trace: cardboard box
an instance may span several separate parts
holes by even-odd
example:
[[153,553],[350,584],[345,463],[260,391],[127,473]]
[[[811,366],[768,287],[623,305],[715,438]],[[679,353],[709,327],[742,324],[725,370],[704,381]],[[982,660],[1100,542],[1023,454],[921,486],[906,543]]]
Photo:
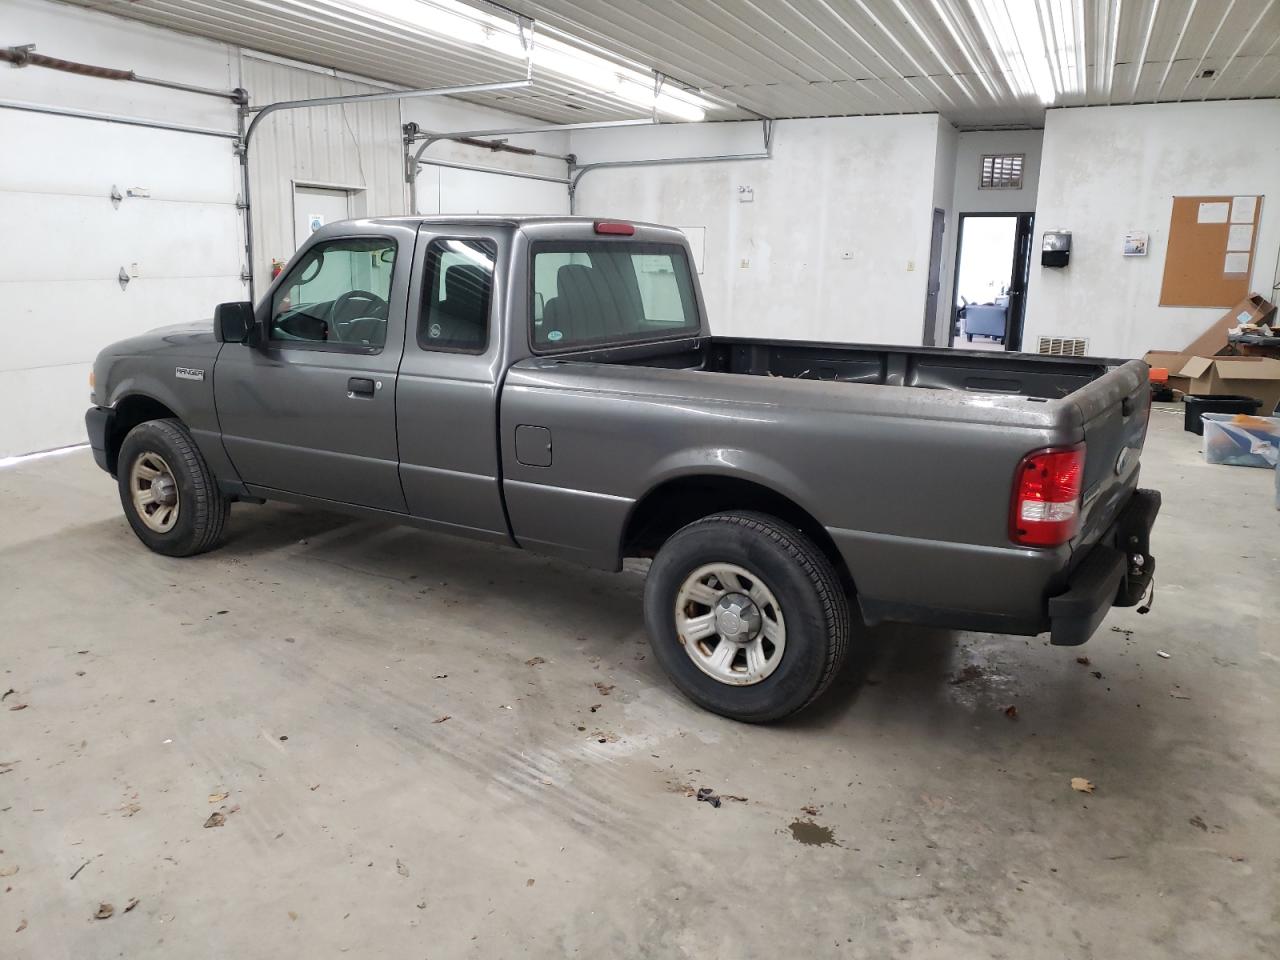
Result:
[[[1175,352],[1184,357],[1184,362],[1175,367],[1180,370],[1191,357],[1215,357],[1226,349],[1226,336],[1244,324],[1269,324],[1275,315],[1276,305],[1255,293],[1250,297],[1246,297],[1219,317],[1200,335],[1180,351],[1157,351],[1163,353]],[[1169,369],[1170,374],[1176,368],[1170,364]]]
[[1280,404],[1280,360],[1258,357],[1193,357],[1179,372],[1179,376],[1188,378],[1190,382],[1188,393],[1200,395],[1236,395],[1254,397],[1263,403],[1261,414],[1268,415]]
[[1151,367],[1158,367],[1165,368],[1169,371],[1168,384],[1172,389],[1185,393],[1189,392],[1191,378],[1182,376],[1180,372],[1193,357],[1185,353],[1172,351],[1149,351],[1141,358]]

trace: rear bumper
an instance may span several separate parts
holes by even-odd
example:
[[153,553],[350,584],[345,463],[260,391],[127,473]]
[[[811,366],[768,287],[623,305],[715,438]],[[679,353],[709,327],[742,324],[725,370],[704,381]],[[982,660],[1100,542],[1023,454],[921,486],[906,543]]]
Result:
[[113,409],[94,406],[87,411],[85,416],[86,430],[95,461],[103,470],[113,474],[113,466],[110,462],[108,447],[108,438],[111,434],[115,413]]
[[1053,645],[1079,645],[1090,638],[1112,606],[1135,606],[1145,596],[1153,581],[1155,563],[1149,552],[1149,535],[1161,503],[1160,493],[1152,490],[1137,490],[1115,522],[1071,573],[1066,591],[1049,599],[1050,639]]

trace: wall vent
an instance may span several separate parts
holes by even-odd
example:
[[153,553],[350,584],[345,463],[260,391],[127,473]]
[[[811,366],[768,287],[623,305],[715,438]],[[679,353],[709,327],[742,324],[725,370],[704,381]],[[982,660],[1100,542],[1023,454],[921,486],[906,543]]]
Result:
[[1038,354],[1075,357],[1083,357],[1088,355],[1088,338],[1047,337],[1039,337]]
[[1022,189],[1025,154],[982,155],[979,189]]

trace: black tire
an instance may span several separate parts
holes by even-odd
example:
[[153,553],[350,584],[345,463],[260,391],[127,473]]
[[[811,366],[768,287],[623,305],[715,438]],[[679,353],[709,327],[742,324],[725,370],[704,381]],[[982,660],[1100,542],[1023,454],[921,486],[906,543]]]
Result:
[[[133,428],[124,439],[119,452],[117,468],[119,492],[123,510],[135,534],[151,550],[168,556],[183,557],[202,553],[218,545],[223,537],[231,503],[222,493],[198,448],[183,424],[175,419],[161,419],[144,422]],[[171,529],[161,532],[149,527],[134,502],[131,479],[134,464],[147,454],[157,455],[172,472],[177,492],[177,511]]]
[[[762,723],[780,719],[807,707],[824,691],[845,661],[850,633],[849,598],[829,558],[801,531],[769,515],[746,511],[713,515],[683,527],[664,544],[655,557],[646,582],[644,604],[646,625],[654,654],[676,686],[695,703],[715,713],[743,722]],[[757,575],[776,599],[785,621],[785,645],[777,666],[765,678],[749,685],[734,686],[708,675],[693,660],[677,630],[675,605],[683,584],[700,566],[717,563],[731,563]]]

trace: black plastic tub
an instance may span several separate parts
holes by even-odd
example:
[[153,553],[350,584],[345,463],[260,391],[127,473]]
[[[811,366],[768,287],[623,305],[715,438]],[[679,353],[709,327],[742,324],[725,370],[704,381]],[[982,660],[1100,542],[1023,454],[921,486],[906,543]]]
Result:
[[1199,435],[1203,435],[1203,423],[1201,418],[1203,413],[1242,414],[1254,414],[1263,403],[1259,400],[1251,397],[1235,395],[1187,395],[1184,400],[1184,430]]

